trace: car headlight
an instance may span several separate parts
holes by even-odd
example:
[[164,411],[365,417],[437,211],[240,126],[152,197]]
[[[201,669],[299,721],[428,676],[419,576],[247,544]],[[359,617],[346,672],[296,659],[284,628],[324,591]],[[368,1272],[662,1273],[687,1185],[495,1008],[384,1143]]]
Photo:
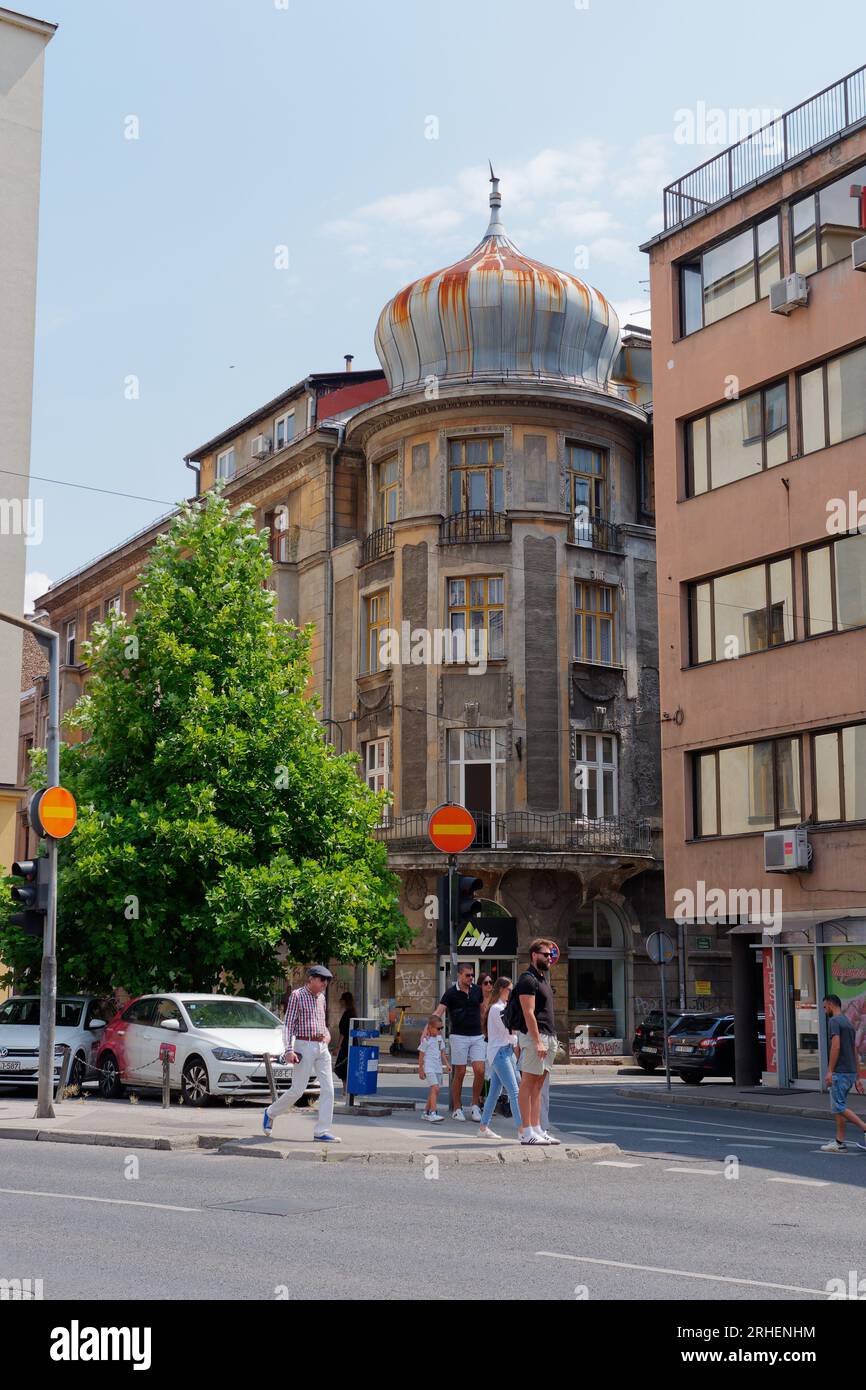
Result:
[[227,1062],[231,1061],[252,1062],[259,1060],[255,1055],[241,1049],[221,1048],[213,1048],[213,1054],[214,1058],[220,1061]]

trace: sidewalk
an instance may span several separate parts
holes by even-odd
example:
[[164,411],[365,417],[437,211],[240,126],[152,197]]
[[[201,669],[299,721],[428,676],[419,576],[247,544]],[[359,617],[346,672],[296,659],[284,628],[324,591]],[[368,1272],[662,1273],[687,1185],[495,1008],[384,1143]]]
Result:
[[[667,1092],[663,1081],[658,1085],[646,1083],[640,1087],[617,1087],[616,1094],[627,1099],[673,1105],[708,1106],[821,1120],[827,1122],[831,1119],[830,1098],[827,1093],[808,1091],[780,1091],[762,1087],[739,1088],[731,1084],[702,1083],[700,1087],[686,1086],[674,1079],[671,1092]],[[848,1102],[851,1109],[866,1121],[866,1097],[861,1097],[852,1091]]]
[[324,1146],[312,1140],[316,1109],[294,1110],[276,1120],[273,1137],[264,1136],[261,1129],[263,1106],[254,1104],[218,1105],[199,1110],[174,1104],[166,1111],[156,1099],[109,1101],[94,1098],[65,1100],[57,1106],[54,1120],[34,1120],[35,1099],[0,1097],[0,1139],[9,1139],[179,1151],[206,1148],[230,1155],[332,1162],[352,1160],[372,1164],[423,1164],[434,1155],[442,1165],[497,1164],[598,1159],[618,1154],[617,1144],[564,1143],[554,1147],[520,1146],[511,1120],[501,1123],[499,1140],[481,1140],[477,1124],[446,1121],[433,1127],[416,1111],[395,1112],[383,1118],[353,1116],[337,1105],[333,1128],[342,1143]]

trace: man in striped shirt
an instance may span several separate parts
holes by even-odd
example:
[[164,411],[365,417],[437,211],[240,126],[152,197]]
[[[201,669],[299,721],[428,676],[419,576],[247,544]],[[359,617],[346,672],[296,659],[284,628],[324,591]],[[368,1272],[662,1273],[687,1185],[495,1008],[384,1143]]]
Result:
[[315,1071],[320,1087],[318,1118],[313,1137],[315,1141],[325,1143],[341,1142],[331,1131],[334,1101],[334,1089],[329,1045],[331,1038],[326,1022],[325,992],[332,975],[326,967],[314,964],[307,971],[307,983],[291,993],[285,1017],[285,1062],[295,1064],[291,1087],[264,1111],[263,1130],[266,1135],[271,1132],[274,1118],[294,1105],[305,1092],[311,1074]]

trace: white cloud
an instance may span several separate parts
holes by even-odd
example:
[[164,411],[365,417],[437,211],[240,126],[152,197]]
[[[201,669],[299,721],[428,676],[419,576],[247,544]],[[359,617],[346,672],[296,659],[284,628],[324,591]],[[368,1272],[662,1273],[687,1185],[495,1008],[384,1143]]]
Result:
[[34,611],[35,600],[47,591],[51,582],[50,576],[42,572],[33,571],[26,574],[24,612],[28,614]]

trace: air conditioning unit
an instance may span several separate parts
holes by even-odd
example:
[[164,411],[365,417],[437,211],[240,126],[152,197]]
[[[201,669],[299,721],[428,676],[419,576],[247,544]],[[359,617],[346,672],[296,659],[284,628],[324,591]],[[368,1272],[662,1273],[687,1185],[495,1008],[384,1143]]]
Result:
[[253,438],[251,446],[251,456],[254,458],[262,458],[267,456],[271,450],[271,439],[263,435],[259,435]]
[[805,276],[800,273],[794,273],[770,285],[770,312],[788,315],[796,308],[805,306],[808,301],[808,284]]
[[790,873],[810,869],[813,848],[809,845],[807,827],[800,826],[785,830],[764,832],[764,872]]
[[853,242],[851,246],[853,270],[866,271],[866,235]]

